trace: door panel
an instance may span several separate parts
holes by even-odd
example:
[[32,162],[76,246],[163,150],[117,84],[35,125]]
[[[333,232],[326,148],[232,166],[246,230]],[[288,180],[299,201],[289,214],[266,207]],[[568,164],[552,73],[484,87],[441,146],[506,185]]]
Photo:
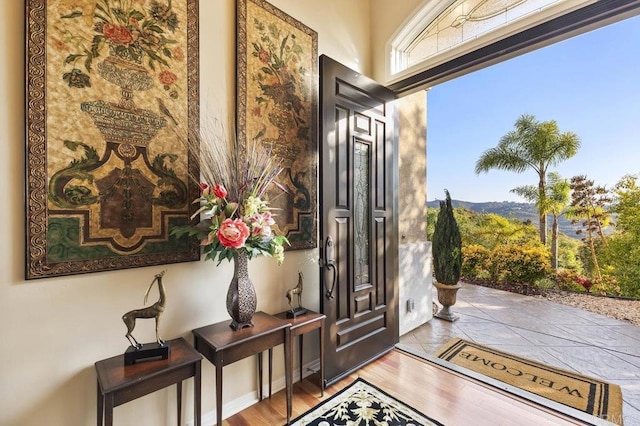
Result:
[[321,112],[320,177],[321,222],[320,231],[325,248],[321,250],[321,311],[327,315],[325,380],[330,384],[346,374],[383,354],[394,346],[398,339],[397,308],[398,245],[397,232],[397,167],[394,108],[393,104],[394,94],[383,86],[323,55],[320,59],[321,80],[320,95]]

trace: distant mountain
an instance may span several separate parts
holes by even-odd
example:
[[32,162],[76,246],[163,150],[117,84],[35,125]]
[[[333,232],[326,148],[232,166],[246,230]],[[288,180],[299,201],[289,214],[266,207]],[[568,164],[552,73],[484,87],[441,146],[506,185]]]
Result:
[[[534,226],[538,227],[538,214],[534,204],[530,203],[525,203],[509,202],[505,201],[501,202],[483,202],[477,203],[458,200],[452,200],[452,207],[463,207],[469,210],[480,213],[493,213],[511,219],[516,219],[521,221],[525,221],[529,220]],[[559,217],[559,231],[572,238],[581,239],[574,231],[578,228],[563,216]],[[428,208],[439,208],[439,200],[427,201]],[[548,226],[551,226],[553,218],[549,215],[548,222]]]

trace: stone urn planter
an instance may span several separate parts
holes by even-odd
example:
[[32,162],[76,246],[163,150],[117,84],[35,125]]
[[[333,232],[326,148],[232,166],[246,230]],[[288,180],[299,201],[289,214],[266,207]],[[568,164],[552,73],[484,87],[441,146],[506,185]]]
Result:
[[461,284],[459,283],[455,285],[441,284],[434,280],[433,284],[437,289],[438,302],[443,306],[435,315],[438,318],[452,322],[458,320],[459,316],[453,313],[450,309],[456,302],[457,291],[461,288]]

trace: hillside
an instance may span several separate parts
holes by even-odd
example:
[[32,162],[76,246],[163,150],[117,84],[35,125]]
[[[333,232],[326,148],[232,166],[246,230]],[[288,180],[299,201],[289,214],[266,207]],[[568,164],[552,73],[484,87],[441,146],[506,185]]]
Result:
[[[534,226],[538,227],[538,214],[534,204],[530,203],[505,202],[485,202],[477,203],[458,200],[452,200],[453,207],[463,207],[469,210],[480,213],[493,213],[508,218],[517,219],[521,221],[525,221],[530,220]],[[559,230],[567,236],[578,239],[580,238],[575,232],[576,227],[568,220],[561,216],[559,220]],[[439,208],[439,200],[426,202],[429,208]],[[549,216],[547,225],[551,226],[553,218]]]

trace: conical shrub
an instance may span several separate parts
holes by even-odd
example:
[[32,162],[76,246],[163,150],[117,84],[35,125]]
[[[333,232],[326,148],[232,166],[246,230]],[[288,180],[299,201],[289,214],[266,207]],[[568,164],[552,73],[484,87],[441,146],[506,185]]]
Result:
[[433,262],[435,277],[440,284],[455,285],[458,283],[461,273],[462,261],[461,236],[457,222],[454,215],[449,192],[445,189],[446,197],[445,201],[440,201],[440,208],[435,226],[433,237]]

